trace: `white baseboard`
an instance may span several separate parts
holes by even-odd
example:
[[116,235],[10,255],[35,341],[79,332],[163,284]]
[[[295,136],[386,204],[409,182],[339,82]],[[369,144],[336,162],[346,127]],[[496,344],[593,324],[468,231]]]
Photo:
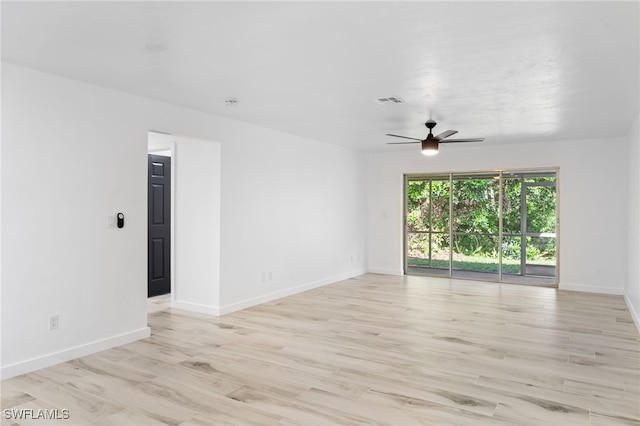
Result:
[[623,288],[617,288],[594,286],[590,286],[574,284],[569,284],[560,282],[558,289],[560,290],[575,291],[584,292],[605,294],[616,295],[623,295]]
[[205,305],[175,300],[172,303],[172,307],[175,308],[197,313],[205,314],[215,316],[220,316],[220,308],[215,306]]
[[283,290],[270,293],[238,302],[223,306],[220,309],[220,315],[224,315],[233,312],[285,297],[337,282],[355,277],[366,273],[366,269],[359,269],[350,272],[319,280],[303,284]]
[[638,312],[633,305],[627,294],[625,292],[624,297],[625,301],[632,318],[640,334],[640,316]]
[[380,274],[387,275],[404,275],[404,271],[401,269],[394,269],[374,268],[368,268],[367,272],[370,273]]
[[5,366],[0,369],[0,379],[2,380],[41,369],[77,358],[136,341],[150,336],[150,329],[146,327],[138,330],[104,339],[77,346],[60,351]]

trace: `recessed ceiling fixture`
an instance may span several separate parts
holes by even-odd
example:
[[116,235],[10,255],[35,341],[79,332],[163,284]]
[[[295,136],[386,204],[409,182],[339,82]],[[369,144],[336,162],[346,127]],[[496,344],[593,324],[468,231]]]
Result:
[[375,101],[379,104],[392,103],[396,103],[396,104],[405,102],[402,99],[396,96],[391,96],[389,97],[381,97],[376,99]]
[[228,106],[236,106],[238,103],[239,102],[235,99],[229,99],[225,100],[225,105]]
[[438,148],[440,143],[455,143],[478,142],[482,142],[485,138],[461,139],[451,139],[443,140],[457,133],[457,130],[448,130],[434,136],[432,133],[432,129],[436,126],[436,122],[432,120],[428,120],[424,125],[429,129],[429,133],[424,140],[392,134],[385,134],[389,136],[413,140],[410,142],[389,142],[386,144],[404,144],[421,143],[422,148],[421,152],[425,155],[432,156],[438,154]]

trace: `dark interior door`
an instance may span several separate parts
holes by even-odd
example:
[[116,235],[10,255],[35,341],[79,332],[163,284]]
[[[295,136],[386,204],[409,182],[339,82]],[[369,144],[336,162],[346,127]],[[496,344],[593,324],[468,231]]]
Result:
[[170,210],[171,203],[170,199],[171,165],[171,157],[148,154],[148,297],[170,293],[171,289],[170,274]]

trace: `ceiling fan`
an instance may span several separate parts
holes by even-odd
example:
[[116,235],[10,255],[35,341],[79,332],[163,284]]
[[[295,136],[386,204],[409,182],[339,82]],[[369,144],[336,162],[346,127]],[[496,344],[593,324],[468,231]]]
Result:
[[451,139],[443,140],[457,133],[459,131],[453,130],[448,130],[436,135],[432,135],[432,129],[438,124],[433,120],[428,120],[424,125],[429,129],[429,133],[424,140],[420,139],[403,136],[392,134],[385,134],[389,136],[412,140],[412,142],[389,142],[386,144],[403,144],[422,143],[422,154],[431,156],[438,153],[438,147],[440,143],[455,143],[478,142],[482,142],[485,138],[455,139]]

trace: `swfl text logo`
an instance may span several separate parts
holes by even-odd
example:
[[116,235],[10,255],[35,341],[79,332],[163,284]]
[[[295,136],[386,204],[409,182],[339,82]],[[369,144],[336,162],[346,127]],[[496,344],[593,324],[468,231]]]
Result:
[[66,420],[70,418],[70,413],[68,409],[58,409],[3,409],[4,419],[11,420],[9,419],[18,420],[27,420],[31,419],[36,420]]

